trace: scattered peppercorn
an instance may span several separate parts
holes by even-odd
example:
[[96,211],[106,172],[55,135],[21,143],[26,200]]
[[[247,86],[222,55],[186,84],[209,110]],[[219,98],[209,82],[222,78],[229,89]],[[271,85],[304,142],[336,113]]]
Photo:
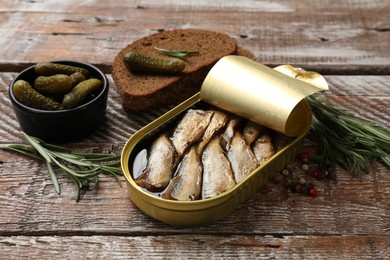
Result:
[[307,159],[307,163],[310,157],[310,154],[308,152],[304,151],[300,153],[300,158],[302,162],[303,159]]
[[314,187],[310,189],[309,188],[308,195],[311,196],[316,196],[317,195],[317,191]]
[[291,183],[290,186],[290,191],[294,193],[296,192],[296,184],[295,183]]
[[318,169],[314,169],[312,170],[310,175],[313,177],[317,177],[319,174],[319,170]]
[[303,186],[301,190],[301,194],[303,195],[307,195],[309,191],[308,187],[304,186]]
[[[281,171],[281,175],[287,177],[291,176],[296,180],[291,183],[287,184],[289,188],[292,193],[299,193],[303,195],[308,195],[313,197],[317,195],[317,190],[313,182],[307,182],[304,177],[295,177],[294,172],[296,164],[287,164],[283,170]],[[299,159],[301,163],[301,167],[302,171],[307,172],[309,176],[316,178],[318,180],[323,180],[326,178],[335,179],[335,173],[333,165],[327,165],[323,168],[317,168],[310,160],[310,153],[304,151],[299,154]]]
[[299,184],[298,183],[295,187],[295,191],[299,193],[301,192],[302,188],[303,187]]
[[285,168],[285,169],[282,170],[282,175],[286,177],[289,175],[290,171],[289,170]]

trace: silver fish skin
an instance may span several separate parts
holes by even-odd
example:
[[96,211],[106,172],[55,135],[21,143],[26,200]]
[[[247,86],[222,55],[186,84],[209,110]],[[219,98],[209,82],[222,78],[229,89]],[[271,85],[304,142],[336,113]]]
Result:
[[252,144],[259,136],[262,130],[263,126],[260,125],[252,121],[248,120],[245,125],[243,129],[243,135],[245,140],[248,145],[252,145]]
[[204,150],[202,155],[203,173],[203,181],[202,188],[203,192],[202,197],[205,199],[209,198],[214,197],[230,189],[235,185],[234,174],[231,168],[230,163],[225,154],[220,144],[220,136],[216,136],[208,143]]
[[152,144],[150,150],[147,165],[143,172],[135,181],[138,185],[145,188],[150,191],[161,191],[165,189],[169,183],[172,176],[177,163],[177,157],[176,151],[174,147],[169,139],[166,134],[161,134]]
[[256,140],[253,146],[253,151],[256,158],[259,166],[263,164],[265,162],[276,153],[273,145],[271,136],[267,133],[264,133]]
[[178,167],[177,172],[171,183],[169,185],[166,192],[161,196],[166,199],[170,199],[182,201],[188,201],[195,200],[199,199],[201,195],[202,175],[202,165],[200,157],[197,153],[195,146],[192,146],[186,154],[184,155],[182,160]]
[[225,126],[229,118],[228,114],[218,110],[215,110],[212,117],[210,122],[203,135],[202,140],[197,146],[197,151],[199,155],[203,152],[204,148],[213,137]]
[[235,116],[228,121],[228,122],[224,132],[222,133],[221,137],[222,137],[221,141],[221,145],[223,146],[225,150],[229,150],[230,144],[234,135],[235,132],[242,120],[242,118]]
[[227,153],[228,158],[231,164],[233,170],[236,183],[238,183],[244,179],[247,175],[257,168],[258,164],[255,156],[252,151],[251,147],[247,144],[243,136],[237,131],[234,135],[229,149]]
[[207,111],[195,109],[189,109],[176,127],[172,135],[171,139],[174,146],[178,154],[179,158],[184,154],[188,147],[201,138],[210,122],[211,118],[213,114],[213,111]]

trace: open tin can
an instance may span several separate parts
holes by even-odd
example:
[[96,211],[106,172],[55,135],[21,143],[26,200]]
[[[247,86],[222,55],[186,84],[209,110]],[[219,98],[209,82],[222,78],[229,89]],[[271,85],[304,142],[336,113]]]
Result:
[[[240,56],[225,56],[210,71],[199,92],[141,129],[128,140],[122,151],[121,164],[126,179],[131,200],[141,211],[158,220],[176,226],[194,226],[207,224],[222,218],[231,212],[240,204],[251,197],[277,173],[281,171],[286,165],[294,160],[301,149],[304,138],[311,126],[312,114],[309,106],[304,97],[318,91],[327,89],[327,84],[320,75],[316,73],[321,79],[320,88],[295,78],[303,73],[295,68],[287,69],[291,75],[284,75],[286,67],[280,67],[275,70]],[[135,165],[141,153],[145,153],[155,138],[161,133],[174,127],[189,109],[200,109],[204,110],[218,108],[253,121],[290,137],[290,142],[283,148],[279,150],[269,159],[247,175],[230,189],[214,197],[189,201],[181,201],[165,199],[137,185],[135,181]]]

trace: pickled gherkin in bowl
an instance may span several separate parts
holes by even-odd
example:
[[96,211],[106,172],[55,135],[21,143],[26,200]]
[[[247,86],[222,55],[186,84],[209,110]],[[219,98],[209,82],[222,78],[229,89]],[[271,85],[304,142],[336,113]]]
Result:
[[9,89],[9,94],[15,113],[20,124],[21,129],[27,133],[48,141],[57,142],[63,142],[83,137],[95,130],[104,121],[109,86],[108,81],[104,73],[94,66],[83,62],[62,60],[64,61],[41,62],[27,68],[18,74],[11,83]]
[[56,110],[73,108],[83,104],[85,102],[101,89],[101,80],[95,78],[91,78],[87,69],[75,66],[63,64],[47,62],[42,62],[34,65],[34,70],[37,75],[35,79],[26,80],[20,79],[14,82],[13,87],[13,93],[17,100],[26,105],[32,108],[47,110]]

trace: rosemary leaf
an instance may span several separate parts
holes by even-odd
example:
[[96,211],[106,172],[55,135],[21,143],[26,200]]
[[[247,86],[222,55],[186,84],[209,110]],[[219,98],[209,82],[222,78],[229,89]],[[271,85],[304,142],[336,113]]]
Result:
[[361,172],[369,173],[369,169],[366,157],[377,159],[389,167],[390,165],[390,159],[388,153],[390,150],[390,131],[381,127],[378,122],[355,116],[345,109],[335,107],[325,104],[324,100],[320,97],[309,96],[307,99],[313,111],[313,123],[308,138],[318,144],[320,149],[320,155],[316,157],[322,167],[330,163],[336,163],[350,172],[352,176],[357,175],[361,176]]
[[83,175],[85,176],[81,178],[88,178],[92,176],[95,176],[97,172],[98,173],[102,172],[101,170],[103,166],[96,166],[94,167],[93,167],[85,169],[84,168],[82,169],[77,169],[77,173],[81,175]]
[[67,173],[72,176],[76,178],[82,178],[80,179],[86,178],[93,177],[99,174],[99,172],[95,171],[90,172],[86,173],[84,173],[81,171],[77,171],[70,168],[65,165],[53,157],[51,157],[51,158],[53,162]]
[[118,175],[118,173],[109,169],[105,169],[106,174],[107,173],[110,173],[114,178],[120,187],[122,187],[122,184],[119,178],[118,177],[117,173]]
[[87,161],[83,161],[82,159],[83,158],[78,156],[74,157],[74,156],[70,154],[66,154],[57,152],[53,152],[51,153],[54,157],[59,158],[67,162],[75,165],[84,166],[86,167],[91,165],[91,162]]
[[60,194],[60,186],[58,180],[56,176],[56,174],[51,164],[47,160],[46,162],[47,168],[53,184],[54,186],[54,188],[57,194]]
[[120,155],[116,155],[98,154],[92,154],[74,153],[72,154],[77,155],[83,157],[82,161],[83,160],[87,160],[92,162],[95,161],[104,162],[111,161],[115,161],[119,162],[121,157]]
[[23,134],[27,142],[32,145],[43,158],[49,163],[51,163],[51,159],[50,155],[46,152],[45,148],[44,148],[41,146],[39,144],[35,139],[24,133]]
[[25,155],[31,157],[36,158],[34,159],[44,160],[42,157],[36,154],[36,150],[29,145],[21,144],[0,144],[0,149],[2,149],[17,152]]
[[98,185],[99,181],[99,179],[97,175],[95,178],[94,176],[93,180],[92,178],[93,182],[91,186],[91,189],[96,189]]
[[76,201],[77,203],[80,199],[80,194],[82,186],[82,185],[79,179],[71,175],[69,175],[75,184],[76,186]]
[[197,51],[178,50],[172,50],[164,49],[156,47],[153,47],[157,50],[164,53],[165,54],[169,56],[180,58],[190,55],[199,55],[199,52]]
[[70,149],[55,145],[51,144],[49,144],[38,138],[34,137],[33,138],[39,142],[42,146],[43,147],[49,150],[54,152],[71,153],[71,151]]
[[46,162],[47,169],[54,186],[55,191],[60,195],[60,185],[57,178],[55,167],[60,169],[66,173],[74,182],[77,190],[76,195],[76,201],[79,201],[82,187],[96,188],[99,181],[99,174],[106,173],[112,175],[121,187],[121,183],[118,175],[123,173],[120,167],[120,155],[84,153],[74,153],[69,149],[58,146],[45,143],[43,140],[26,134],[22,132],[27,144],[0,144],[0,149],[8,150],[29,156]]

